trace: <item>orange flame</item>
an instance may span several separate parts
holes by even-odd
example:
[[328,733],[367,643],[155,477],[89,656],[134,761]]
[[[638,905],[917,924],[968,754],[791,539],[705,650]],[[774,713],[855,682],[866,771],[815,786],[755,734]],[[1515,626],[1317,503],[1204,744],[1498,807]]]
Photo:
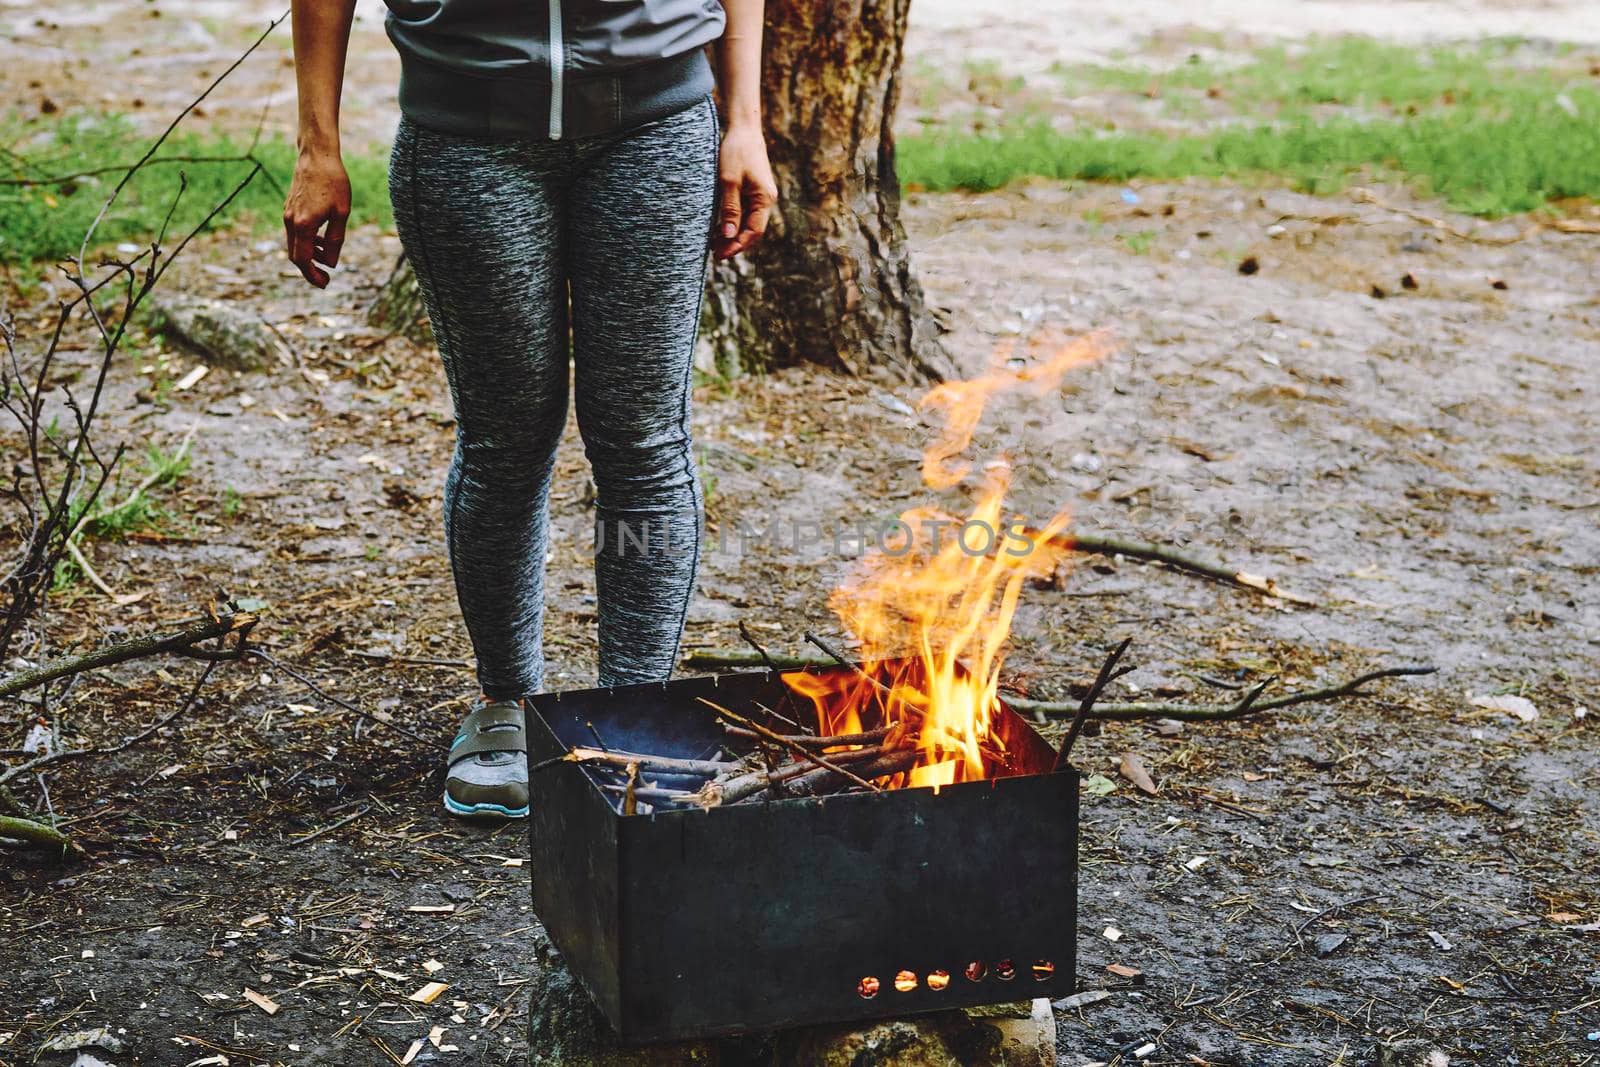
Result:
[[[1053,572],[1063,552],[1055,542],[1069,520],[1063,509],[1038,530],[1002,516],[1011,472],[1003,458],[985,467],[971,513],[959,518],[932,508],[916,508],[900,515],[900,540],[868,553],[857,576],[833,592],[829,605],[860,641],[864,674],[787,675],[788,685],[813,701],[824,734],[860,732],[867,716],[914,731],[923,759],[900,784],[933,787],[992,776],[994,767],[1005,762],[1005,745],[994,729],[1000,671],[1013,618],[1026,579]],[[918,407],[942,415],[942,432],[923,454],[923,478],[931,489],[957,486],[972,472],[972,462],[959,458],[967,451],[990,397],[1025,387],[1039,396],[1057,387],[1069,370],[1104,357],[1108,340],[1098,333],[1063,345],[1048,358],[1011,369],[1013,345],[999,350],[991,370],[972,380],[941,383],[923,397]]]

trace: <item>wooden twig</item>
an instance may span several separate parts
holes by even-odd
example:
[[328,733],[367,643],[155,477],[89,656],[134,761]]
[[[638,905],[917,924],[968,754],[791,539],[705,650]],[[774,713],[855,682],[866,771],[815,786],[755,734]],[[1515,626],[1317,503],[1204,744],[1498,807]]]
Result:
[[293,678],[319,696],[368,721],[395,731],[417,742],[445,752],[449,746],[435,738],[422,736],[390,720],[366,712],[352,704],[328,693],[305,676],[289,667],[281,661],[260,649],[250,648],[244,653],[260,659]]
[[1081,702],[1072,722],[1059,748],[1052,770],[1059,771],[1069,763],[1071,750],[1097,699],[1112,680],[1132,667],[1117,671],[1117,664],[1130,645],[1132,638],[1128,636],[1107,656],[1095,680]]
[[[1174,549],[1146,542],[1077,533],[1062,533],[1047,539],[1053,546],[1070,551],[1110,556],[1115,555],[1165,564],[1173,568],[1257,592],[1266,596],[1306,606],[1318,606],[1321,602],[1313,598],[1284,589],[1274,578],[1257,575],[1216,562],[1181,553]],[[1032,536],[1043,537],[1038,531],[1028,531]]]
[[[912,749],[887,754],[861,767],[860,777],[868,779],[884,777],[908,771],[917,766],[924,756],[921,751]],[[839,776],[828,770],[813,770],[797,777],[783,785],[783,792],[774,792],[774,796],[814,796],[829,791],[829,787],[839,783]],[[879,787],[874,786],[874,791],[882,791]]]
[[81,655],[64,657],[31,669],[18,672],[0,680],[0,696],[9,696],[63,677],[129,660],[166,652],[177,652],[204,641],[236,631],[246,631],[258,621],[256,614],[240,612],[223,615],[196,623],[177,632],[163,635],[147,635],[112,644]]
[[[729,779],[710,782],[698,793],[696,802],[705,807],[736,803],[776,785],[816,771],[807,763],[794,762],[770,771],[754,771]],[[877,746],[833,754],[831,758],[836,763],[849,763],[866,762],[883,758],[885,750]]]
[[[1428,675],[1438,671],[1434,666],[1402,666],[1369,672],[1335,685],[1292,693],[1266,700],[1256,700],[1262,686],[1257,686],[1240,701],[1228,704],[1208,705],[1144,702],[1096,705],[1090,717],[1101,721],[1132,721],[1155,718],[1168,718],[1183,721],[1225,721],[1299,704],[1360,694],[1361,686],[1385,678]],[[1014,710],[1054,715],[1075,715],[1079,705],[1012,697],[1005,700]]]
[[564,753],[530,766],[530,772],[561,762],[580,763],[602,763],[624,768],[631,763],[637,763],[642,770],[654,769],[681,774],[711,777],[736,769],[738,765],[723,761],[696,760],[637,753],[579,747],[574,747]]
[[886,697],[893,695],[891,688],[880,681],[867,671],[858,663],[845,656],[813,632],[807,631],[804,635],[805,640],[819,648],[838,664],[847,668],[874,687],[879,693]]
[[757,653],[762,664],[766,666],[769,670],[776,671],[780,669],[764,647],[760,644],[750,632],[744,621],[740,620],[738,624],[738,629],[741,636]]
[[299,848],[338,830],[360,818],[371,810],[371,805],[365,805],[350,814],[298,838],[293,839],[292,844]]
[[1386,899],[1386,894],[1374,894],[1359,897],[1336,903],[1320,911],[1300,924],[1295,929],[1295,936],[1298,942],[1306,930],[1315,923],[1343,909],[1362,903]]
[[820,767],[834,772],[871,791],[882,791],[876,785],[804,746],[781,735],[765,726],[729,710],[700,696],[698,701],[712,709],[728,723],[754,732],[764,739],[780,745],[802,758]]
[[[675,803],[687,805],[697,804],[699,796],[698,792],[640,785],[630,791],[637,801],[643,801],[653,803]],[[602,784],[600,788],[606,792],[626,796],[629,792],[629,787],[621,784]],[[630,814],[625,809],[624,814]]]
[[471,661],[459,659],[405,656],[364,650],[348,650],[348,654],[362,658],[383,662],[411,665],[432,666],[448,668],[471,669],[475,666]]

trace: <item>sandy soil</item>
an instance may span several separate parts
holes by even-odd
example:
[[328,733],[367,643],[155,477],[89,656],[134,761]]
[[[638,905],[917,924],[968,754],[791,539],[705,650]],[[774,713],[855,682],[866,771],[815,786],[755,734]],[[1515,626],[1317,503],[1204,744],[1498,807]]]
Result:
[[[910,196],[906,214],[917,264],[955,352],[976,368],[1002,346],[1109,328],[1116,351],[1052,399],[997,407],[981,442],[1017,455],[1016,509],[1037,518],[1070,503],[1082,529],[1167,541],[1271,575],[1322,602],[1305,609],[1126,561],[1086,559],[1025,597],[1006,681],[1033,697],[1062,698],[1121,636],[1134,635],[1137,670],[1117,695],[1217,701],[1270,676],[1280,692],[1392,663],[1432,662],[1438,676],[1382,686],[1376,697],[1167,735],[1146,725],[1110,726],[1078,749],[1085,770],[1109,774],[1124,751],[1139,754],[1161,791],[1085,797],[1079,981],[1112,997],[1057,1016],[1061,1064],[1103,1062],[1155,1041],[1154,1063],[1282,1065],[1368,1063],[1378,1041],[1421,1036],[1470,1064],[1592,1064],[1600,1022],[1600,770],[1594,709],[1600,710],[1600,612],[1593,595],[1600,551],[1600,423],[1594,418],[1595,239],[1541,232],[1504,245],[1466,240],[1371,202],[1174,183],[1121,190],[1027,185],[987,196]],[[131,1048],[116,1063],[187,1064],[218,1052],[248,1063],[385,1064],[439,1024],[455,1054],[424,1047],[414,1062],[493,1064],[521,1059],[526,994],[541,981],[518,828],[464,828],[439,810],[437,754],[404,736],[357,722],[280,671],[220,670],[192,719],[115,758],[68,764],[47,779],[51,801],[91,857],[66,870],[23,857],[0,876],[0,1062],[27,1063],[49,1036],[109,1024]],[[172,445],[198,420],[198,448],[169,532],[92,546],[97,569],[120,588],[149,594],[125,609],[85,595],[58,604],[55,639],[93,641],[110,626],[154,630],[224,590],[273,604],[258,634],[285,661],[335,694],[431,738],[448,738],[471,682],[439,532],[438,488],[451,441],[448,399],[433,353],[365,328],[361,310],[395,254],[394,237],[361,230],[328,293],[303,289],[271,241],[228,233],[203,243],[172,285],[245,303],[282,327],[303,365],[241,375],[218,370],[162,405],[147,390],[194,361],[153,347],[119,367],[109,400],[113,437]],[[913,463],[930,430],[904,407],[916,396],[804,371],[700,389],[695,421],[717,526],[885,516],[925,499]],[[685,644],[735,647],[740,618],[792,651],[806,627],[834,630],[824,600],[850,560],[762,545],[709,553]],[[554,685],[587,686],[594,670],[585,468],[570,426],[556,487],[549,644]],[[169,710],[195,666],[144,663],[86,678],[58,714],[69,733],[114,740]],[[31,90],[20,68],[3,78],[11,98],[100,91],[85,73]],[[187,70],[174,54],[137,86],[153,113]],[[1542,712],[1531,724],[1470,701],[1502,689],[1528,696]],[[452,988],[431,1007],[408,1002],[432,959]],[[35,710],[5,706],[0,737],[20,738]],[[1571,5],[1525,11],[1581,28],[1589,14]],[[1368,5],[1295,4],[1275,12],[1360,12]],[[283,1005],[269,1017],[240,997],[246,985]],[[1480,28],[1525,12],[1469,7]],[[973,32],[922,20],[923,40]],[[1104,18],[1078,20],[1111,41],[1120,30]],[[438,659],[437,665],[382,663],[382,654]],[[367,29],[362,56],[388,48]],[[1434,214],[1392,189],[1388,202]],[[955,17],[925,0],[926,19]]]

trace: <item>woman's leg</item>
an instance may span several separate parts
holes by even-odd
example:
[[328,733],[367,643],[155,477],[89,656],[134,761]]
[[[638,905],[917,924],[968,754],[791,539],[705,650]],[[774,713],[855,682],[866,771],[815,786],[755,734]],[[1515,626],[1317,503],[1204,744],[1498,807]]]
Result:
[[548,489],[567,407],[568,339],[560,222],[563,146],[516,140],[482,140],[440,134],[402,120],[394,145],[389,180],[397,227],[419,282],[450,387],[456,419],[456,444],[445,481],[444,528],[459,604],[476,654],[478,681],[485,695],[497,700],[520,698],[543,689],[542,623]]
[[698,563],[701,516],[700,495],[689,425],[692,357],[704,284],[715,188],[719,134],[710,97],[699,104],[619,135],[576,142],[576,173],[567,206],[576,399],[579,423],[597,487],[596,567],[601,685],[613,685],[665,679],[674,663]]

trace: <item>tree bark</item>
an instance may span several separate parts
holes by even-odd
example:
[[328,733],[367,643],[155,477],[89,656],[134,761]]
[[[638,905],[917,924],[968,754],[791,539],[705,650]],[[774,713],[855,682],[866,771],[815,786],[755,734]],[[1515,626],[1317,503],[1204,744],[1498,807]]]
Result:
[[762,78],[767,142],[778,189],[779,205],[765,239],[749,254],[715,265],[702,326],[719,371],[730,373],[804,363],[818,364],[854,375],[878,373],[909,382],[949,377],[954,368],[926,311],[922,291],[913,274],[899,211],[900,201],[892,132],[910,0],[767,0]]

